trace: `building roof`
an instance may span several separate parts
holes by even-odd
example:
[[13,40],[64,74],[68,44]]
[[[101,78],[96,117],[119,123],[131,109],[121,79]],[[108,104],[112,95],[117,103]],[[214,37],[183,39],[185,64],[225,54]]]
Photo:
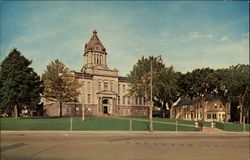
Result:
[[94,29],[93,34],[91,38],[88,43],[85,44],[85,48],[84,53],[85,51],[84,55],[85,54],[90,51],[98,52],[100,53],[107,54],[106,51],[105,47],[103,45],[99,39],[99,37],[97,35],[97,31],[95,30]]
[[92,78],[94,76],[92,74],[80,72],[75,72],[74,71],[75,75],[86,78]]
[[[180,100],[180,102],[174,106],[180,106],[191,105],[196,103],[200,101],[202,99],[200,97],[196,97],[191,100],[192,99],[186,99],[188,98]],[[216,100],[216,97],[213,95],[209,95],[205,97],[205,101],[211,101]]]
[[128,80],[128,78],[126,77],[118,77],[119,82],[120,81],[124,81],[127,82]]

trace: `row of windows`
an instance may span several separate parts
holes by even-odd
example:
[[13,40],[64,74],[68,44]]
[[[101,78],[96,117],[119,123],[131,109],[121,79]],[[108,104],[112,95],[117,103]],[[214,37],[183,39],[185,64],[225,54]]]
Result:
[[122,98],[122,103],[121,102],[120,96],[118,96],[118,104],[122,104],[125,105],[126,104],[130,105],[130,99],[132,98],[124,96]]
[[[109,89],[109,84],[108,82],[104,82],[103,85],[103,89],[106,90],[110,89],[112,92],[114,88],[114,84],[112,83],[110,83],[110,87]],[[87,82],[87,91],[90,92],[91,90],[91,82]],[[98,89],[99,91],[102,90],[102,82],[98,82]],[[126,91],[126,86],[124,83],[122,86],[122,92],[125,93]],[[119,83],[118,88],[118,93],[120,93],[120,86],[121,86]],[[83,82],[83,86],[82,87],[84,91],[85,88],[85,82]]]
[[[103,64],[103,56],[98,54],[94,54],[93,59],[91,59],[91,55],[87,55],[87,61],[89,56],[90,59],[90,62],[89,61],[86,63],[91,63],[99,64]],[[92,61],[93,61],[94,62],[92,62]]]
[[[103,84],[104,90],[108,90],[108,82],[104,82],[104,86]],[[98,82],[98,89],[99,91],[102,90],[102,82]],[[113,83],[110,83],[110,90],[113,91]]]
[[[118,96],[118,104],[121,104],[126,105],[126,104],[130,105],[131,103],[131,97],[127,96],[123,96],[121,100],[120,96]],[[136,105],[145,105],[146,103],[145,98],[141,97],[135,97],[136,99]]]
[[94,63],[98,64],[102,64],[102,55],[96,54],[94,54]]
[[[126,85],[124,83],[122,86],[122,92],[125,93],[126,91]],[[118,88],[118,93],[120,93],[120,89],[121,85],[119,83]]]

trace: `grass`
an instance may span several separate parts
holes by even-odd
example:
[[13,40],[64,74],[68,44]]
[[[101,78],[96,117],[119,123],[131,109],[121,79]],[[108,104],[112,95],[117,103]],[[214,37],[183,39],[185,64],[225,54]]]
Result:
[[[0,125],[1,130],[57,130],[66,131],[70,130],[70,117],[60,118],[47,118],[42,117],[38,118],[21,118],[17,120],[13,118],[1,118],[1,127]],[[106,118],[94,117],[86,117],[84,122],[81,121],[81,117],[73,117],[72,128],[73,131],[129,131],[130,127],[129,120],[123,119]],[[176,124],[170,124],[154,123],[154,131],[176,131]],[[137,121],[133,120],[132,123],[132,131],[148,131],[148,122],[141,121]],[[179,131],[197,131],[198,129],[194,127],[182,126],[178,126],[177,129]],[[155,118],[154,121],[169,122],[175,123],[175,120]],[[178,124],[193,124],[193,123],[182,120],[178,120]],[[143,120],[147,118],[138,118]]]
[[[244,126],[243,124],[239,124],[225,123],[221,123],[217,122],[216,124],[216,128],[217,128],[227,131],[240,132],[244,132]],[[250,124],[246,124],[245,127],[245,131],[249,132],[250,130],[249,131],[250,127]]]
[[[176,119],[162,118],[153,118],[153,121],[166,122],[173,123],[175,124],[177,120],[178,124],[191,125],[195,125],[195,122],[197,121],[184,120],[180,119]],[[142,117],[128,117],[126,118],[137,119],[144,120],[148,120],[148,118]]]
[[96,131],[100,130],[105,131],[128,131],[129,129],[129,122],[128,120],[116,119],[109,118],[91,117],[87,117],[85,121],[83,122],[82,122],[80,117],[77,117],[73,119],[73,130],[78,130],[78,131],[82,130],[89,131]]
[[17,120],[13,118],[1,118],[1,130],[69,130],[70,128],[69,118],[36,118],[35,119],[31,118],[21,118]]
[[[176,131],[176,125],[168,124],[157,123],[153,123],[153,127],[155,131]],[[135,131],[147,131],[148,129],[148,124],[147,122],[139,121],[133,121],[132,125],[132,129]],[[177,131],[199,131],[199,129],[194,127],[181,126],[177,126]]]

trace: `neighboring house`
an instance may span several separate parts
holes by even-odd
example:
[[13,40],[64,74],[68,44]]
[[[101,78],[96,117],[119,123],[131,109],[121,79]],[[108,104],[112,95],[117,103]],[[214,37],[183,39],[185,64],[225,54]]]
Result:
[[[204,113],[204,121],[212,122],[213,121],[218,122],[222,122],[224,121],[226,116],[225,117],[226,110],[221,101],[220,100],[215,98],[211,95],[208,95],[202,103],[200,98],[195,98],[192,100],[187,99],[183,100],[181,100],[178,104],[173,107],[172,112],[172,117],[177,119],[192,120],[196,120],[194,121],[201,120],[202,120],[203,111]],[[203,105],[203,109],[202,107]]]
[[[74,73],[82,84],[81,88],[79,88],[81,94],[78,98],[78,102],[68,103],[63,103],[63,112],[62,112],[64,116],[80,116],[82,113],[82,103],[85,107],[85,115],[96,115],[111,114],[123,116],[148,116],[148,111],[149,107],[145,102],[144,98],[129,96],[128,92],[129,88],[129,83],[126,77],[122,77],[118,75],[119,70],[115,69],[109,69],[107,63],[107,54],[106,50],[104,46],[99,39],[96,31],[93,31],[93,35],[88,43],[86,43],[83,55],[84,64],[80,72],[74,72]],[[59,103],[50,99],[44,99],[44,116],[59,116]]]

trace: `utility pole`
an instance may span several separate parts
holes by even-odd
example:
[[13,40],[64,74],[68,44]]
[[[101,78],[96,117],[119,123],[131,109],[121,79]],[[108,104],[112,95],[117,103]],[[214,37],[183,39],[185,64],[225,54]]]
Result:
[[150,81],[150,106],[149,121],[150,125],[149,126],[149,131],[152,132],[153,132],[153,128],[152,115],[153,106],[152,93],[152,80],[153,72],[152,74],[153,70],[152,63],[152,58],[150,61],[151,78]]

